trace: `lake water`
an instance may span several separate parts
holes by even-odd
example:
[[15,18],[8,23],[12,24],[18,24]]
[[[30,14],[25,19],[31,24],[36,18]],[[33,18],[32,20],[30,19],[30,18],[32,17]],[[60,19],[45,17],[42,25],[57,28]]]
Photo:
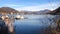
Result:
[[[56,26],[56,25],[53,20],[55,17],[56,19],[56,15],[22,15],[24,16],[28,18],[28,19],[15,20],[14,24],[15,30],[15,34],[42,34],[42,30],[47,27],[51,25],[53,27]],[[15,16],[16,16],[16,15],[15,14]],[[51,24],[51,23],[52,23],[53,24]]]
[[[56,27],[56,25],[55,21],[59,18],[60,18],[60,16],[58,15],[22,15],[28,19],[22,19],[18,20],[14,19],[10,21],[10,22],[14,21],[13,26],[14,24],[14,33],[17,34],[42,34],[44,30],[45,29],[49,26],[53,27],[52,28]],[[11,19],[11,16],[12,16],[16,17],[17,15],[8,15]]]

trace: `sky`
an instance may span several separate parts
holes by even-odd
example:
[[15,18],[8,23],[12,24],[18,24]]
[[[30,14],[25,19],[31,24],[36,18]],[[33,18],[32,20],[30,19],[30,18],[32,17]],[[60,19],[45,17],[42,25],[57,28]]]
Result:
[[32,11],[37,11],[46,9],[53,10],[59,7],[60,7],[60,0],[0,0],[0,7],[10,7],[15,9],[19,11],[23,10]]

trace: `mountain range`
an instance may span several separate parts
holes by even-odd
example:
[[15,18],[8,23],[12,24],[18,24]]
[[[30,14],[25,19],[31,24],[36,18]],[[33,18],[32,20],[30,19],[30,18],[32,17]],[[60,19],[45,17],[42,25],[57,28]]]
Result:
[[4,13],[2,12],[11,14],[11,12],[15,14],[60,14],[60,7],[59,7],[56,9],[52,11],[47,9],[38,11],[19,11],[9,7],[1,7],[0,9],[0,13]]

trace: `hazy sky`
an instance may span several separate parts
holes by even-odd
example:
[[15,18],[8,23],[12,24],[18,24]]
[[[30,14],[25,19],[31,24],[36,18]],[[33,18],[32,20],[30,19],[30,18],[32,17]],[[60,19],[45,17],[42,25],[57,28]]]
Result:
[[53,10],[60,6],[60,0],[0,0],[0,7],[10,7],[20,11],[20,10],[24,10],[33,11],[37,11],[46,9]]

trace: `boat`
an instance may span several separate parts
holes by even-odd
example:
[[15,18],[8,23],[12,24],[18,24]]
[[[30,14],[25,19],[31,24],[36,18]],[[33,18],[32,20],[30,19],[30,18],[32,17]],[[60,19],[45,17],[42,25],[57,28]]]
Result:
[[14,18],[18,20],[21,19],[27,19],[27,18],[23,16],[18,15]]

